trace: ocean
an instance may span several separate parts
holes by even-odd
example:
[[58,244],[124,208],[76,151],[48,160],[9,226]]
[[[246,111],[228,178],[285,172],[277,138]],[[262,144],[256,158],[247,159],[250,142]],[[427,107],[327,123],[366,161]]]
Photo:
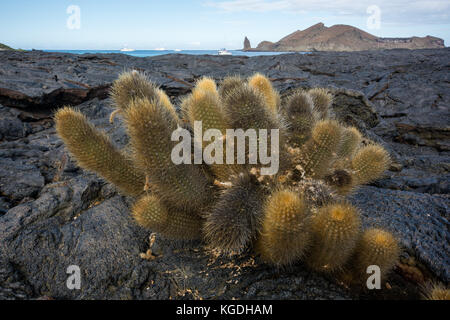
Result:
[[[117,53],[125,54],[137,57],[146,57],[162,55],[167,54],[180,54],[203,55],[217,55],[219,50],[183,50],[179,51],[171,50],[137,50],[130,52],[122,52],[119,50],[43,50],[49,52],[60,52],[67,53],[78,54]],[[255,56],[272,55],[276,55],[283,54],[289,52],[246,52],[238,50],[228,50],[234,56]],[[303,54],[308,52],[299,52]]]

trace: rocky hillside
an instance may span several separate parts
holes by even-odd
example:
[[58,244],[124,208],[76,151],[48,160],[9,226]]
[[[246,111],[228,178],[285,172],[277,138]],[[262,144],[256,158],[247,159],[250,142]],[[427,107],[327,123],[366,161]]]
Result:
[[0,44],[0,51],[10,50],[14,50],[12,48],[8,46],[1,43]]
[[[431,49],[364,52],[327,52],[256,57],[171,55],[141,58],[118,54],[80,55],[38,52],[0,52],[0,299],[49,297],[59,299],[224,299],[370,299],[420,299],[420,286],[430,280],[448,282],[450,278],[449,220],[450,216],[450,131],[448,118],[450,101],[450,49]],[[106,131],[116,145],[124,147],[129,142],[120,116],[111,124],[108,119],[112,109],[106,91],[119,73],[129,69],[143,70],[171,96],[177,106],[181,97],[189,92],[196,80],[205,75],[218,80],[230,74],[250,75],[257,71],[266,73],[285,97],[295,87],[327,86],[335,95],[333,110],[341,121],[356,126],[372,139],[384,144],[395,161],[384,178],[355,192],[349,200],[363,212],[365,226],[380,226],[394,232],[403,247],[401,262],[388,279],[389,287],[369,292],[352,290],[327,277],[309,271],[300,263],[281,270],[267,266],[248,252],[232,259],[216,255],[198,242],[173,242],[156,237],[156,242],[149,241],[150,231],[140,228],[129,215],[132,200],[117,193],[115,188],[77,166],[56,134],[52,117],[54,110],[66,104],[77,106],[97,127]],[[81,290],[67,290],[67,268],[77,264],[82,271]],[[155,259],[139,255],[149,249],[149,242]]]
[[247,51],[280,51],[284,52],[295,51],[355,51],[402,48],[409,49],[440,48],[444,48],[444,42],[442,39],[430,36],[423,37],[399,38],[380,38],[354,27],[347,25],[335,25],[331,27],[326,27],[323,23],[319,23],[304,30],[299,30],[289,35],[274,43],[267,41],[260,42],[257,47],[253,49],[243,48]]

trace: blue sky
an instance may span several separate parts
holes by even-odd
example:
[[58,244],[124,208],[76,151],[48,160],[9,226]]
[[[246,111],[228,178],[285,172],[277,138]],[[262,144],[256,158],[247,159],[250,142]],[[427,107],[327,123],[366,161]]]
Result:
[[[10,1],[2,0],[0,4],[0,42],[16,48],[31,49],[117,49],[126,45],[135,49],[174,48],[189,49],[214,49],[225,47],[230,49],[241,48],[244,36],[248,36],[253,47],[263,40],[276,41],[294,31],[306,28],[318,22],[324,22],[327,27],[336,24],[350,24],[378,36],[389,37],[398,37],[434,35],[444,39],[447,47],[450,42],[450,0],[358,0],[195,0],[191,1],[171,0],[158,1],[130,0],[18,0]],[[67,13],[67,8],[72,5],[78,6],[80,10],[80,29],[68,29],[67,22],[71,15]],[[368,19],[374,12],[367,13],[367,8],[375,5],[380,10],[379,28],[374,29],[367,23]]]

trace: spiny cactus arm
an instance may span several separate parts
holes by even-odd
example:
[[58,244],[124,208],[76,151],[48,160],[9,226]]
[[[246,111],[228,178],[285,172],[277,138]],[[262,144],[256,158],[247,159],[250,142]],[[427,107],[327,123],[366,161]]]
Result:
[[426,300],[446,300],[446,301],[450,300],[450,289],[447,288],[444,284],[436,283],[433,283],[426,285],[424,289],[423,298]]
[[309,139],[316,120],[313,109],[313,102],[311,96],[306,92],[302,91],[298,91],[288,98],[284,111],[289,122],[288,131],[289,129],[289,142],[295,146],[300,146]]
[[173,115],[157,101],[145,99],[136,99],[131,102],[125,113],[125,117],[131,144],[135,152],[135,157],[138,164],[146,173],[150,173],[156,169],[163,169],[172,164],[171,157],[172,148],[174,144],[171,140],[172,132],[177,129],[177,122]]
[[112,122],[115,115],[119,112],[123,112],[128,109],[128,108],[133,101],[139,99],[146,99],[152,102],[158,102],[168,110],[172,114],[174,119],[179,123],[180,121],[176,112],[176,111],[169,98],[163,90],[158,88],[155,84],[152,83],[144,73],[135,70],[122,73],[117,80],[114,81],[110,91],[110,95],[113,101],[113,105],[116,107],[116,111],[111,114],[110,121]]
[[124,194],[136,196],[143,192],[145,177],[141,171],[135,168],[133,161],[127,156],[117,150],[104,133],[96,129],[86,118],[82,113],[71,108],[66,107],[57,111],[55,115],[56,129],[58,134],[63,140],[67,148],[75,157],[79,165],[88,170],[95,172],[108,181],[116,185]]
[[217,85],[215,81],[212,78],[208,77],[203,77],[199,80],[198,80],[194,89],[194,95],[196,90],[200,91],[209,92],[218,96],[219,94],[217,89]]
[[332,105],[333,97],[326,89],[322,88],[314,88],[308,91],[308,92],[312,98],[315,112],[319,115],[319,119],[325,119],[329,118],[331,105]]
[[[226,141],[225,137],[227,129],[231,128],[229,120],[225,116],[216,87],[215,83],[212,79],[204,78],[197,83],[197,87],[194,88],[193,93],[186,98],[182,104],[182,109],[192,128],[194,125],[195,121],[201,121],[202,127],[201,137],[203,137],[206,131],[212,129],[220,130],[222,135],[221,140],[216,142],[222,143],[222,149],[225,153],[226,147]],[[241,166],[229,164],[225,164],[226,159],[222,159],[224,163],[220,164],[212,164],[211,168],[215,176],[221,181],[228,181],[231,175],[235,175],[242,169]],[[205,148],[210,142],[202,140],[198,142]]]
[[171,102],[170,99],[165,92],[161,89],[157,89],[157,93],[161,104],[163,106],[171,113],[173,117],[177,122],[177,123],[181,123],[175,108]]
[[[286,135],[285,127],[283,122],[277,113],[272,112],[266,105],[265,97],[255,89],[246,84],[236,88],[227,95],[223,101],[225,113],[231,123],[232,128],[237,128],[245,130],[254,129],[258,135],[259,129],[263,129],[267,130],[268,136],[268,141],[273,142],[271,131],[273,129],[278,129],[279,143],[279,148],[273,148],[278,150],[280,173],[287,167],[289,160],[285,147]],[[271,150],[272,146],[271,144],[267,146],[267,150]],[[248,149],[245,154],[248,155]]]
[[256,236],[260,227],[262,211],[262,204],[266,195],[265,191],[253,175],[241,174],[233,180],[232,187],[224,191],[212,210],[206,216],[206,220],[203,230],[205,240],[211,247],[216,248],[227,254],[234,254],[241,253],[251,242]]
[[374,265],[379,266],[382,277],[388,274],[398,261],[400,250],[398,243],[394,236],[390,233],[381,229],[373,228],[365,231],[358,243],[355,255],[354,261],[351,262],[356,271],[356,275],[362,278],[367,277],[367,266]]
[[280,103],[280,97],[277,91],[273,87],[269,79],[265,76],[259,73],[254,74],[248,81],[249,85],[259,91],[265,98],[267,105],[274,113],[278,112]]
[[300,159],[297,160],[305,172],[306,176],[316,178],[322,178],[327,173],[334,158],[341,138],[341,128],[337,122],[333,120],[322,120],[317,123],[313,129],[311,137],[303,146],[301,150]]
[[309,255],[305,261],[312,269],[325,272],[335,271],[341,269],[345,264],[354,251],[360,234],[361,223],[358,210],[348,203],[337,203],[320,208],[317,214],[313,217],[311,228],[313,235],[313,244]]
[[242,87],[245,83],[245,81],[239,76],[230,76],[224,78],[219,87],[219,94],[222,99],[223,99],[231,92],[235,89],[239,87]]
[[385,149],[379,145],[373,144],[361,148],[357,152],[353,158],[351,164],[356,184],[365,184],[375,180],[379,178],[388,168],[390,164],[390,159],[389,155]]
[[132,146],[134,150],[136,162],[149,177],[150,182],[161,199],[169,203],[173,203],[175,207],[184,210],[193,211],[200,208],[211,201],[213,191],[207,179],[197,166],[186,164],[174,164],[171,157],[172,150],[176,142],[171,141],[172,132],[177,129],[177,123],[171,112],[156,101],[150,101],[146,99],[138,99],[131,102],[130,106],[126,111],[125,117]]
[[267,105],[264,95],[252,87],[245,85],[236,88],[227,95],[224,100],[224,110],[233,128],[251,129],[266,129],[279,128],[280,126],[279,120],[273,112],[271,112]]
[[174,211],[170,210],[154,195],[143,195],[135,204],[132,210],[132,214],[138,224],[144,227],[160,234],[166,238],[170,239],[187,240],[198,239],[201,235],[202,219],[194,215],[181,211]]
[[125,72],[119,75],[118,79],[114,81],[110,91],[110,95],[116,108],[120,110],[126,110],[134,99],[143,99],[145,98],[151,101],[159,99],[158,88],[148,80],[147,76],[144,73],[133,70],[134,71]]
[[[231,127],[223,111],[217,91],[215,88],[215,83],[211,85],[212,79],[203,79],[198,83],[198,87],[194,88],[193,93],[184,100],[182,104],[182,110],[192,127],[194,127],[194,121],[202,121],[202,137],[206,130],[213,129],[219,129],[224,135],[227,129]],[[204,86],[207,89],[203,89]]]
[[216,189],[206,177],[202,170],[198,166],[185,164],[181,164],[176,166],[169,165],[164,169],[153,170],[149,175],[151,180],[150,187],[167,206],[176,209],[202,216],[204,210],[208,208],[215,199],[214,197]]
[[262,258],[267,263],[278,266],[289,265],[301,259],[304,255],[310,243],[308,209],[303,198],[299,197],[297,193],[290,190],[287,189],[274,192],[267,201],[264,208],[264,215],[261,232],[256,247]]
[[343,128],[342,131],[341,139],[337,154],[338,158],[340,158],[348,161],[352,158],[354,154],[360,145],[362,140],[362,136],[358,129],[354,127],[350,127],[348,128]]

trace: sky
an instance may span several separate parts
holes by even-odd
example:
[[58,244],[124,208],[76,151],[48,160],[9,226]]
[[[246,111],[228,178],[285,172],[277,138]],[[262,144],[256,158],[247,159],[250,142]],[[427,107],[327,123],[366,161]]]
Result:
[[401,37],[433,35],[444,39],[447,47],[450,42],[450,0],[294,0],[138,0],[0,0],[0,42],[15,48],[30,49],[59,49],[63,50],[78,49],[115,50],[125,46],[135,49],[153,49],[157,48],[176,49],[241,49],[246,35],[254,48],[262,40],[276,41],[297,30],[302,30],[321,21],[327,26],[338,24],[352,25],[379,37]]

